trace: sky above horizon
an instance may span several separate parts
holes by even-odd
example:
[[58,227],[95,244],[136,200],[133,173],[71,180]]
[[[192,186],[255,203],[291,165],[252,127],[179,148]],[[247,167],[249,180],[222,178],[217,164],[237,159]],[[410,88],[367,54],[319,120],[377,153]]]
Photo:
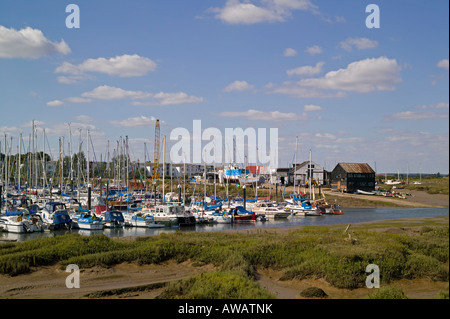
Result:
[[[86,145],[87,129],[92,140],[91,157],[105,158],[109,140],[111,153],[120,138],[128,137],[131,161],[144,160],[144,142],[147,150],[146,157],[152,159],[156,118],[161,122],[161,136],[166,136],[166,157],[175,142],[169,138],[175,128],[184,128],[193,133],[193,120],[201,120],[201,129],[216,128],[224,134],[226,128],[278,128],[278,167],[288,167],[294,162],[298,137],[297,163],[308,160],[311,152],[313,161],[331,171],[338,162],[368,163],[379,173],[449,173],[449,1],[386,1],[245,0],[147,1],[75,0],[70,2],[7,0],[0,2],[0,142],[4,153],[4,135],[13,154],[17,152],[20,132],[24,137],[23,148],[28,148],[32,119],[38,125],[38,150],[43,148],[43,128],[46,135],[48,152],[57,160],[59,138],[65,138],[64,154],[68,155],[69,127],[72,137],[72,151],[77,152],[79,139]],[[379,6],[380,28],[368,28],[366,6],[373,3]],[[72,3],[79,7],[80,28],[68,28],[66,6]],[[209,143],[204,139],[202,147]]]

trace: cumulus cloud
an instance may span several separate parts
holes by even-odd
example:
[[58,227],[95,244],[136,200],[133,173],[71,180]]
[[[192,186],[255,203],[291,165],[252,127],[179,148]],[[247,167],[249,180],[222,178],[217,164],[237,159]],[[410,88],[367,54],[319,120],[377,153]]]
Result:
[[315,45],[311,47],[306,47],[308,48],[304,51],[310,54],[312,56],[319,54],[320,54],[324,51],[323,50],[320,46],[316,45]]
[[100,73],[112,76],[125,77],[136,77],[145,75],[156,70],[157,66],[156,62],[148,58],[140,56],[136,54],[132,55],[125,54],[125,55],[118,56],[106,59],[102,57],[95,59],[88,59],[77,65],[72,64],[66,61],[57,68],[56,67],[55,73],[62,74],[66,74],[66,75],[58,77],[58,82],[67,84],[71,84],[81,80],[89,78],[89,73]]
[[156,122],[157,119],[153,116],[149,117],[144,116],[140,116],[138,117],[133,117],[129,118],[119,121],[111,121],[111,124],[115,126],[124,127],[137,127],[154,126]]
[[385,121],[402,120],[416,120],[435,119],[444,119],[449,117],[449,115],[444,113],[430,112],[422,112],[404,111],[406,112],[401,112],[393,114],[389,116],[385,117]]
[[83,123],[89,123],[94,121],[95,120],[91,117],[86,115],[80,115],[75,118],[75,119]]
[[416,108],[421,109],[444,109],[444,108],[448,109],[449,107],[449,102],[441,102],[441,103],[425,105],[416,106]]
[[292,57],[297,55],[298,53],[295,49],[291,48],[286,48],[283,54],[286,57]]
[[401,68],[395,59],[389,59],[385,57],[367,59],[350,63],[346,68],[328,72],[323,78],[305,79],[300,81],[300,86],[309,87],[320,89],[334,90],[351,91],[362,93],[366,93],[374,91],[380,91],[395,90],[394,84],[402,81],[399,77]]
[[35,29],[28,27],[20,30],[16,30],[12,28],[7,28],[0,25],[0,58],[29,58],[33,59],[49,55],[56,53],[60,53],[65,55],[70,53],[71,51],[69,47],[63,39],[59,42],[53,42],[47,39],[41,30]]
[[306,120],[307,117],[306,114],[301,114],[301,115],[293,113],[283,113],[278,111],[268,112],[260,111],[252,109],[244,112],[223,112],[217,115],[224,117],[233,117],[246,118],[250,120],[265,121],[289,121]]
[[304,110],[305,112],[320,111],[322,110],[322,107],[317,105],[312,105],[313,104],[309,105],[305,105],[304,107]]
[[[163,92],[155,93],[140,91],[125,90],[121,88],[106,85],[102,85],[90,91],[82,93],[80,97],[70,97],[62,100],[67,102],[76,103],[88,103],[93,101],[91,100],[101,100],[106,101],[126,99],[133,100],[133,105],[147,106],[154,105],[161,105],[161,106],[182,104],[195,103],[199,103],[205,100],[201,97],[190,96],[184,92],[169,93]],[[57,100],[46,103],[50,106],[59,106],[64,104],[64,101]]]
[[273,88],[267,93],[274,94],[283,94],[295,97],[302,98],[341,98],[346,97],[346,94],[342,92],[331,93],[312,88],[303,87],[300,82],[293,83],[289,82],[285,82],[282,86]]
[[[395,90],[395,84],[403,81],[399,76],[401,68],[395,59],[389,59],[385,57],[375,58],[362,60],[350,63],[346,68],[328,72],[323,77],[303,79],[297,82],[284,82],[280,87],[271,87],[267,93],[284,94],[296,97],[307,98],[338,98],[347,97],[346,92],[350,92],[367,93],[375,91],[380,91]],[[301,68],[288,71],[289,76],[296,73],[301,74],[315,73],[321,70],[322,65],[321,62],[314,67]]]
[[439,61],[437,65],[439,67],[447,70],[448,72],[449,68],[449,59],[444,59],[440,61]]
[[184,92],[168,93],[162,92],[158,92],[160,93],[153,94],[152,99],[153,97],[154,101],[144,102],[136,101],[132,103],[132,105],[141,106],[150,106],[157,105],[164,106],[171,105],[188,104],[192,104],[204,102],[204,98],[200,97],[190,96]]
[[260,1],[260,4],[253,4],[258,1],[246,1],[242,2],[239,0],[228,0],[223,8],[211,8],[210,11],[215,13],[215,18],[220,20],[228,24],[253,24],[267,22],[282,22],[291,15],[292,11],[297,10],[316,10],[317,8],[308,0],[268,0]]
[[235,81],[226,86],[223,90],[223,92],[227,92],[240,91],[250,90],[254,89],[254,86],[245,81],[237,81],[239,80]]
[[52,100],[54,101],[50,101],[46,103],[46,105],[52,107],[56,107],[64,105],[64,102],[60,100]]
[[340,42],[339,47],[347,51],[352,51],[353,47],[355,47],[359,50],[374,48],[378,46],[378,42],[367,38],[361,38],[363,37],[359,38],[348,38],[344,41]]
[[131,91],[116,87],[112,87],[107,85],[103,85],[96,88],[91,91],[82,93],[81,96],[87,98],[97,99],[102,100],[107,100],[128,99],[142,99],[151,98],[153,94],[140,91]]
[[309,76],[318,74],[322,72],[322,68],[325,63],[323,62],[319,62],[314,66],[302,66],[294,69],[288,70],[286,72],[288,76],[296,75],[300,76],[304,75]]

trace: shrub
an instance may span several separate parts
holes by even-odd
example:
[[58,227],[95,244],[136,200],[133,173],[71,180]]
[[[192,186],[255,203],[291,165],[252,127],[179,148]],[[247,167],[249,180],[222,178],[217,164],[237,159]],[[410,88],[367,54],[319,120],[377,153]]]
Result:
[[407,299],[407,298],[404,293],[400,288],[390,286],[386,286],[378,289],[374,292],[368,295],[369,300],[370,299]]

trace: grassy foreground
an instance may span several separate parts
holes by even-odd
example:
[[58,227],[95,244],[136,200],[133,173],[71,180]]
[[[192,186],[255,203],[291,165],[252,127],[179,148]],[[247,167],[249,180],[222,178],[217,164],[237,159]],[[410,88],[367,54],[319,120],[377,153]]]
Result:
[[260,229],[253,232],[224,232],[190,233],[180,232],[126,240],[99,235],[85,236],[74,234],[0,245],[0,274],[14,276],[30,272],[40,266],[59,265],[64,268],[69,264],[77,264],[81,269],[97,266],[108,267],[125,262],[140,264],[158,264],[170,260],[181,262],[189,260],[194,263],[215,265],[217,270],[167,285],[159,298],[246,298],[274,298],[269,293],[258,286],[255,279],[258,269],[267,268],[282,271],[281,280],[299,280],[309,278],[323,278],[334,287],[350,289],[365,287],[367,264],[377,264],[380,270],[381,285],[385,286],[399,279],[429,278],[436,281],[449,281],[449,224],[437,224],[415,221],[413,231],[405,231],[394,222],[384,222],[350,226],[351,240],[345,225],[313,226],[280,232]]

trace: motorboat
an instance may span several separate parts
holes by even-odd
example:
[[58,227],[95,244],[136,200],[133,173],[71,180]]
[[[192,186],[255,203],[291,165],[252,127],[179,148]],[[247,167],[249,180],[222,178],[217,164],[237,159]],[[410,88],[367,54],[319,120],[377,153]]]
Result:
[[103,223],[104,227],[109,228],[122,228],[125,224],[125,220],[122,212],[120,211],[115,210],[111,210],[109,211],[105,211],[103,214]]
[[147,214],[143,212],[135,212],[131,213],[125,213],[124,217],[126,225],[135,227],[156,228],[160,228],[165,227],[165,225],[160,223],[155,222],[155,218],[151,215],[147,213]]
[[155,211],[153,215],[155,222],[163,224],[169,226],[191,226],[196,224],[196,220],[194,215],[190,211],[186,211],[184,205],[179,205],[170,204],[166,205],[158,205],[155,207]]
[[97,217],[96,215],[89,212],[82,212],[72,216],[72,227],[75,228],[83,229],[88,230],[102,230],[103,228],[103,222],[102,218]]
[[72,220],[67,209],[65,204],[61,202],[47,202],[42,210],[38,212],[44,223],[50,230],[66,229],[70,229],[72,225]]

